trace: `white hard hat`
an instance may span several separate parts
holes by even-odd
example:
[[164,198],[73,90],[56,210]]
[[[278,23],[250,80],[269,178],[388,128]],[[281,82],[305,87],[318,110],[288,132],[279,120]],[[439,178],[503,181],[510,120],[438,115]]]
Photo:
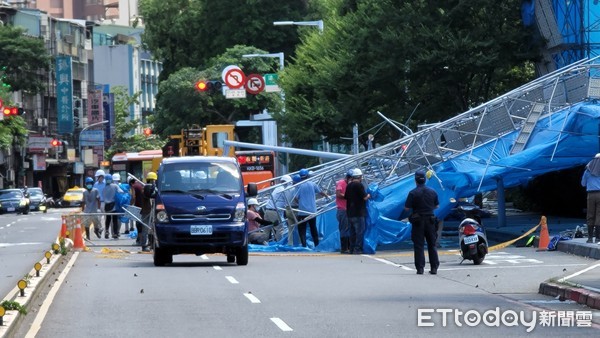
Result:
[[101,169],[98,169],[95,174],[95,177],[104,176],[105,176],[105,172]]
[[287,175],[283,175],[280,179],[283,183],[291,182],[292,180],[291,176]]
[[353,170],[353,174],[352,177],[361,177],[363,174],[361,170],[362,169],[357,168]]
[[247,203],[248,206],[254,205],[258,205],[259,204],[256,198],[250,198]]
[[112,175],[113,180],[116,181],[120,181],[121,179],[120,174],[118,173],[116,173]]

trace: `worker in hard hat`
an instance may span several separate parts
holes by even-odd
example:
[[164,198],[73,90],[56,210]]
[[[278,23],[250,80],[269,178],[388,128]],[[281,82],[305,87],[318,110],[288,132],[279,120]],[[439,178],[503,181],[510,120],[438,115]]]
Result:
[[355,168],[352,172],[352,176],[346,188],[344,196],[346,200],[346,209],[350,231],[350,245],[349,249],[351,254],[362,254],[363,250],[367,211],[366,201],[372,197],[366,191],[362,181],[363,174],[361,169]]
[[[149,228],[138,222],[138,235],[136,243],[142,247],[142,251],[145,252],[151,251],[150,250],[151,243],[148,242],[149,232]],[[147,226],[148,224],[149,217],[152,210],[152,202],[151,198],[147,197],[145,193],[142,193],[143,197],[142,200],[141,213],[141,218]],[[155,191],[155,186],[157,178],[157,174],[154,172],[149,172],[146,176],[146,186],[144,186],[142,192],[148,189],[151,191]]]
[[285,175],[280,178],[280,184],[275,188],[271,194],[271,198],[269,198],[265,207],[264,219],[273,223],[274,235],[275,240],[278,241],[282,238],[283,227],[284,211],[288,201],[290,201],[292,196],[289,193],[285,194],[285,189],[291,184],[292,180],[291,176]]
[[[98,190],[100,201],[100,208],[96,211],[99,213],[104,212],[105,206],[103,192],[106,185],[105,178],[105,174],[104,170],[98,169],[95,174],[95,181],[92,187]],[[105,220],[104,219],[105,216],[100,216],[100,224],[104,224]],[[102,233],[102,226],[98,226],[98,231],[101,236]]]

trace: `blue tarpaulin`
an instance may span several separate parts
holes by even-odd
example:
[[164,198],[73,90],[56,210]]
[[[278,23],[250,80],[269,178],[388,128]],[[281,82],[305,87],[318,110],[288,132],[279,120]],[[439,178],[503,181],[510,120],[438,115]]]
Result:
[[[573,106],[568,110],[551,115],[538,121],[524,150],[511,156],[510,151],[520,131],[515,131],[433,166],[435,175],[426,183],[439,194],[440,206],[435,212],[439,218],[444,218],[452,208],[451,198],[457,199],[474,195],[475,193],[496,190],[498,180],[501,179],[505,188],[526,184],[534,177],[550,172],[585,165],[599,150],[600,105],[596,102],[588,102]],[[402,215],[405,200],[408,193],[415,185],[413,177],[409,176],[394,184],[380,189],[372,183],[369,188],[374,198],[368,202],[368,213],[364,244],[364,253],[374,253],[378,245],[398,243],[410,239],[410,224],[399,220],[409,215]],[[287,235],[278,243],[269,246],[251,245],[250,250],[267,252],[282,251],[315,251],[334,252],[340,249],[338,225],[335,215],[336,209],[317,217],[317,224],[321,240],[319,246],[315,249],[307,233],[309,248],[293,247],[287,246]]]

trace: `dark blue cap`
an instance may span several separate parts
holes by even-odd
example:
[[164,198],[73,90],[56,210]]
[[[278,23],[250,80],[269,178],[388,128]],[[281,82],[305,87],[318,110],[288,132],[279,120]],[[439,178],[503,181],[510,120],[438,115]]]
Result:
[[415,172],[415,181],[418,183],[425,183],[426,181],[426,175],[425,171],[421,170],[419,170]]

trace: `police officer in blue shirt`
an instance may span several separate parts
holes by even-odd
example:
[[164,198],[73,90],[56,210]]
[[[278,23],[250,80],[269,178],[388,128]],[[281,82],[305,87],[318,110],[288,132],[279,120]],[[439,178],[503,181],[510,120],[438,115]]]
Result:
[[600,244],[600,153],[598,153],[586,166],[581,182],[581,185],[586,188],[587,194],[587,208],[586,221],[588,228],[588,238],[587,243],[594,243],[593,237],[595,236],[595,241]]
[[412,226],[411,237],[414,244],[414,258],[417,274],[423,274],[425,265],[424,248],[424,239],[426,240],[428,249],[430,268],[430,274],[436,274],[439,266],[439,261],[436,246],[436,241],[437,235],[436,226],[437,220],[434,214],[434,210],[439,207],[439,202],[437,193],[432,189],[426,186],[426,173],[422,171],[416,171],[415,176],[416,188],[410,191],[405,202],[405,210],[412,210],[409,220]]

